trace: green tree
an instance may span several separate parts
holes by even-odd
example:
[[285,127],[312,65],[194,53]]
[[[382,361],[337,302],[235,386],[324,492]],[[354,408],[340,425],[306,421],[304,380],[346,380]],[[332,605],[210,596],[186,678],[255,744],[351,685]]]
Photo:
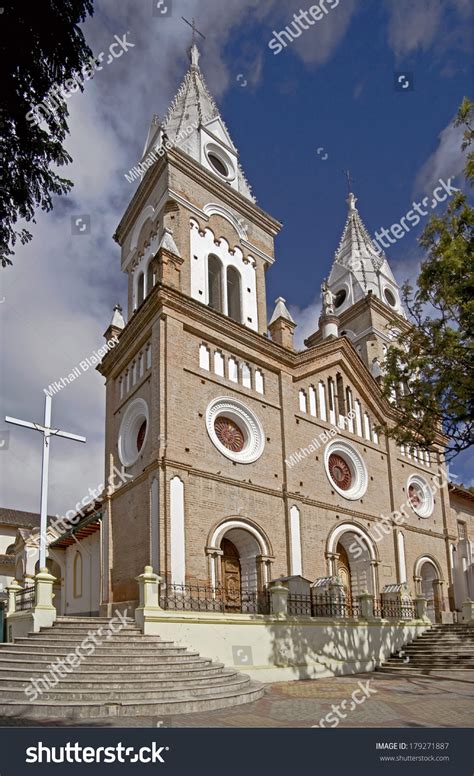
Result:
[[[0,110],[0,257],[3,267],[10,264],[16,242],[27,243],[33,235],[25,228],[16,228],[18,219],[33,220],[37,206],[46,211],[53,209],[52,196],[67,193],[72,187],[72,182],[51,170],[51,165],[62,166],[73,161],[62,145],[68,130],[67,119],[68,113],[64,95],[57,92],[85,67],[91,68],[92,55],[78,24],[94,13],[92,0],[43,0],[39,2],[16,2],[12,0],[2,0],[0,54],[0,64],[2,75],[2,102]],[[84,89],[79,78],[69,84],[70,90]],[[41,111],[36,115],[34,108],[42,102]]]
[[[402,292],[405,305],[410,315],[410,325],[403,330],[396,343],[389,348],[385,362],[384,392],[388,399],[396,396],[396,406],[399,412],[398,420],[394,428],[384,430],[399,443],[414,444],[429,449],[444,434],[446,441],[446,460],[451,459],[473,444],[473,379],[474,257],[474,209],[469,206],[466,195],[460,191],[454,195],[444,214],[432,217],[423,232],[420,243],[427,253],[421,267],[416,291],[406,283]],[[462,150],[469,149],[474,137],[472,122],[473,103],[465,97],[454,122],[454,126],[464,126]],[[468,151],[465,172],[466,180],[471,186],[474,182],[474,151]]]

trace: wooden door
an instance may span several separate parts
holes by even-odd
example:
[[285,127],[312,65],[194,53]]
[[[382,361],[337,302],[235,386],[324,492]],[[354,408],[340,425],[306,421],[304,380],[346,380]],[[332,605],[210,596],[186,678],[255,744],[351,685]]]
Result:
[[342,545],[338,544],[337,551],[339,556],[337,562],[337,574],[343,585],[347,601],[350,604],[352,596],[351,581],[351,575],[349,561],[346,550]]
[[226,539],[223,539],[221,546],[223,553],[221,560],[222,576],[222,582],[224,597],[224,606],[226,611],[241,611],[241,570],[238,550],[233,543]]

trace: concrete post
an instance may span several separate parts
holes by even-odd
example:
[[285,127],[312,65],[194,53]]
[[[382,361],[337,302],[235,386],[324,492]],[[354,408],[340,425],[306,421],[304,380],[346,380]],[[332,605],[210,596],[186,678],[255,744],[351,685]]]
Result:
[[474,601],[469,599],[462,604],[462,622],[474,622]]
[[425,596],[417,596],[413,599],[415,610],[415,618],[427,622],[431,622],[427,615],[427,600]]
[[359,600],[360,614],[361,619],[370,620],[374,618],[374,596],[367,591],[365,591],[359,595],[358,600]]
[[141,628],[144,633],[151,632],[147,628],[147,619],[155,615],[162,610],[159,604],[160,586],[162,579],[159,575],[155,574],[151,566],[146,566],[143,573],[136,578],[139,586],[139,605],[135,611],[135,622]]
[[274,582],[270,583],[269,590],[271,601],[271,614],[279,616],[287,616],[288,612],[288,596],[289,592],[288,588],[277,580]]
[[50,574],[47,568],[43,567],[35,577],[35,603],[33,611],[34,613],[34,631],[38,631],[43,627],[51,627],[57,616],[57,611],[53,604],[53,585],[57,578]]
[[13,614],[16,610],[16,592],[22,590],[21,586],[14,578],[8,587],[6,588],[8,595],[8,607],[7,614],[9,615]]

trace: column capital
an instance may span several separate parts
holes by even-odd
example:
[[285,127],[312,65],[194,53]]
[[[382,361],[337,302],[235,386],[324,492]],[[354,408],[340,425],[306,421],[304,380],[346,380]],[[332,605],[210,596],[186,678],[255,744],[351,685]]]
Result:
[[222,556],[224,551],[220,548],[209,546],[205,546],[205,551],[206,555],[215,557],[218,556]]

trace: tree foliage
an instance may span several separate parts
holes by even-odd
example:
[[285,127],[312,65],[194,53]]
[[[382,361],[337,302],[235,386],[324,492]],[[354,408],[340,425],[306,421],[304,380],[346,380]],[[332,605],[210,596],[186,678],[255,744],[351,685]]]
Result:
[[4,267],[10,264],[16,242],[26,243],[31,239],[31,233],[25,228],[17,228],[18,219],[33,220],[37,206],[46,211],[53,209],[52,196],[66,193],[72,188],[72,182],[51,170],[51,165],[61,166],[73,161],[62,145],[68,130],[67,120],[68,112],[64,98],[60,96],[55,99],[56,108],[45,116],[41,123],[32,122],[32,109],[49,97],[51,87],[60,87],[91,60],[92,54],[78,25],[93,13],[92,0],[43,0],[39,2],[16,2],[12,0],[2,0],[0,55],[2,78],[2,104],[0,110],[0,159],[1,171],[0,202],[0,259]]
[[[429,449],[442,432],[447,439],[446,455],[447,461],[473,444],[473,381],[474,253],[474,209],[469,205],[465,193],[455,193],[443,215],[432,216],[423,233],[419,243],[428,252],[421,266],[416,291],[406,283],[402,291],[404,303],[410,315],[410,325],[388,350],[385,362],[384,393],[389,398],[396,396],[396,406],[399,411],[399,420],[393,429],[385,431],[400,443],[417,445]],[[474,133],[471,122],[474,104],[465,97],[454,122],[454,126],[464,126],[462,149],[467,150],[473,141]],[[474,152],[468,151],[465,172],[467,184],[474,184]]]

